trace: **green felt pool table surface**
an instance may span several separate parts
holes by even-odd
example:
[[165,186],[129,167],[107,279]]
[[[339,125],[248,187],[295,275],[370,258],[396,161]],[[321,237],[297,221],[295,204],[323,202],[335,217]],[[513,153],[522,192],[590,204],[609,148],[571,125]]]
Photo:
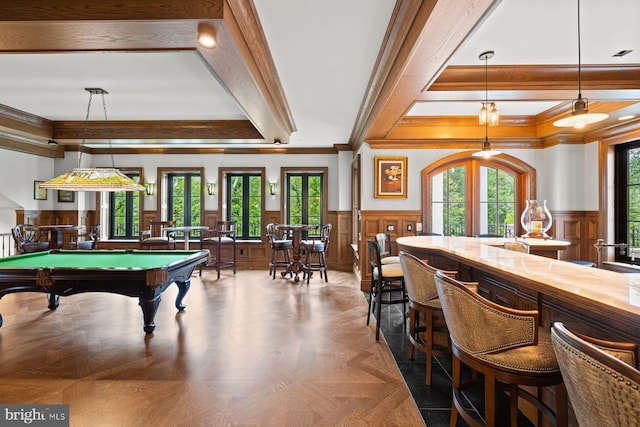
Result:
[[166,268],[174,263],[181,262],[187,257],[199,251],[146,251],[136,250],[132,251],[118,250],[89,250],[85,251],[69,250],[61,250],[59,251],[48,251],[19,255],[0,259],[0,269],[5,268],[99,268],[138,269]]

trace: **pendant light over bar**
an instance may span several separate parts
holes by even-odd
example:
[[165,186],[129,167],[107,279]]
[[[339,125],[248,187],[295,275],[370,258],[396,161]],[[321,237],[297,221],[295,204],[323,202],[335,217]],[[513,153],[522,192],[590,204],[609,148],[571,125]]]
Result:
[[[480,115],[480,124],[485,125],[485,139],[481,150],[473,153],[472,156],[488,158],[495,155],[501,154],[501,152],[496,150],[492,150],[488,138],[488,128],[490,125],[494,126],[498,124],[498,120],[499,116],[494,103],[488,104],[488,60],[494,56],[494,51],[487,51],[480,54],[479,59],[485,61],[485,99]],[[491,107],[495,111],[494,124],[490,124],[491,120]],[[483,109],[485,113],[484,122],[482,119],[482,111]]]
[[602,121],[608,117],[608,115],[603,113],[589,113],[588,108],[588,99],[582,97],[581,90],[581,36],[580,13],[580,0],[578,0],[577,16],[578,46],[578,98],[572,102],[572,109],[571,116],[556,121],[552,124],[557,127],[573,127],[577,129],[584,128],[586,125]]
[[93,95],[101,95],[105,122],[107,118],[106,104],[104,95],[109,93],[102,88],[84,88],[90,93],[87,109],[84,132],[78,160],[78,167],[69,172],[44,182],[40,184],[40,188],[74,191],[144,191],[145,187],[122,173],[122,172],[115,168],[113,154],[111,151],[111,142],[109,139],[109,149],[111,156],[112,168],[80,168],[86,136]]

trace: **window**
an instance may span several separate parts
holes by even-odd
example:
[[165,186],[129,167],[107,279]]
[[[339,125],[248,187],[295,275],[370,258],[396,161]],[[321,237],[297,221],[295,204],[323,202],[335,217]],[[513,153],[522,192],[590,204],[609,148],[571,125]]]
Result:
[[480,166],[479,182],[480,197],[479,200],[479,216],[480,224],[479,233],[486,234],[492,234],[504,236],[514,236],[515,228],[515,174],[497,168],[485,166]]
[[[615,230],[616,242],[626,242],[630,248],[640,247],[640,140],[615,146],[615,195],[616,199],[615,210]],[[632,262],[628,254],[622,255],[616,250],[616,261]]]
[[[142,192],[128,191],[108,192],[109,239],[138,239],[140,228],[140,210],[141,196]],[[122,172],[135,181],[140,183],[140,174],[136,172]]]
[[226,219],[237,222],[237,238],[242,239],[260,239],[262,230],[263,182],[263,174],[258,172],[238,173],[230,172],[226,174],[226,203],[227,209]]
[[316,225],[319,227],[309,233],[313,235],[319,235],[320,228],[327,220],[327,183],[326,183],[328,168],[281,168],[281,182],[284,182],[284,195],[282,202],[283,222],[290,224],[303,224]]
[[[199,173],[194,172],[184,173],[171,173],[167,174],[168,205],[168,219],[176,221],[176,226],[197,226],[201,224],[201,177]],[[197,235],[195,231],[192,234]]]
[[322,174],[291,173],[293,174],[287,174],[286,182],[286,193],[288,209],[286,213],[286,222],[290,224],[305,224],[322,226],[322,200],[323,178]]
[[528,188],[532,188],[533,169],[512,158],[500,161],[490,160],[478,160],[463,153],[442,160],[437,164],[423,170],[423,220],[427,225],[425,231],[455,236],[472,236],[478,234],[490,234],[504,236],[514,236],[518,234],[519,221],[516,215],[518,208],[522,209],[529,194]]

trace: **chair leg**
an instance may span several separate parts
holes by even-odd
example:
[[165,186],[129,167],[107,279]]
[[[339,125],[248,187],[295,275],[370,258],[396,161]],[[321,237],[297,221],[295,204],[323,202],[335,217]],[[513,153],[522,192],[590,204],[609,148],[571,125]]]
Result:
[[[486,427],[494,427],[496,420],[496,381],[494,375],[490,372],[485,372],[484,382],[485,400],[485,419]],[[517,402],[517,396],[516,399]]]
[[372,277],[372,281],[369,294],[369,300],[368,309],[367,320],[366,324],[369,325],[371,312],[372,310],[373,300],[375,296],[374,287],[374,280]]
[[220,273],[221,251],[221,245],[219,241],[216,245],[216,263],[217,279],[221,278],[220,277]]
[[[419,322],[418,324],[419,315],[413,307],[409,307],[409,333],[412,338],[416,339],[418,338],[418,334]],[[412,341],[410,340],[408,344],[408,352],[407,357],[409,360],[413,360],[414,350],[414,346]],[[418,316],[415,315],[418,314]]]
[[376,295],[376,299],[377,307],[375,307],[376,311],[376,341],[380,340],[379,339],[380,330],[381,308],[382,304],[381,302],[383,282],[381,278],[380,280],[378,280]]
[[425,381],[427,385],[431,385],[432,375],[433,357],[432,359],[433,342],[434,338],[433,333],[433,311],[429,308],[426,313],[425,317],[426,327],[425,335],[426,351],[426,379]]
[[452,407],[451,410],[450,427],[456,427],[458,415],[458,411],[456,403],[457,399],[457,394],[460,390],[461,384],[461,363],[458,357],[452,354],[452,375],[453,397]]

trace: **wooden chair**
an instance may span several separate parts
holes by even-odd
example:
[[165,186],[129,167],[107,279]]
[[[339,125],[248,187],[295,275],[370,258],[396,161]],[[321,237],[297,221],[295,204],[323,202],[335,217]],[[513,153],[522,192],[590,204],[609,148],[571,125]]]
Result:
[[92,225],[87,231],[70,229],[71,230],[63,230],[63,242],[62,249],[69,249],[92,250],[97,249],[100,233],[101,225],[99,224]]
[[382,264],[400,263],[399,257],[392,254],[392,244],[390,235],[386,233],[378,233],[376,236],[376,240],[380,254]]
[[599,340],[569,331],[562,323],[556,322],[552,325],[551,334],[553,346],[575,415],[580,427],[605,427],[638,426],[640,422],[640,372],[638,368],[638,348],[637,344]]
[[[567,394],[553,349],[549,332],[539,326],[539,315],[537,311],[516,310],[501,306],[482,297],[458,281],[439,271],[435,275],[436,286],[451,339],[453,401],[450,425],[456,425],[458,414],[472,426],[482,425],[470,413],[462,392],[466,389],[484,384],[484,397],[485,403],[484,418],[487,426],[494,426],[496,422],[496,394],[499,386],[505,386],[509,394],[509,413],[512,426],[518,426],[518,398],[523,398],[533,405],[556,426],[567,426]],[[555,386],[555,412],[540,400],[541,388],[547,386]],[[484,376],[484,382],[474,379],[461,381],[461,363]],[[537,397],[523,389],[519,385],[536,387],[538,391]]]
[[173,233],[168,233],[164,231],[164,227],[171,227],[175,226],[175,221],[172,220],[168,221],[160,221],[153,220],[149,221],[149,229],[140,232],[140,249],[176,249],[176,242]]
[[[275,223],[269,223],[266,227],[266,233],[272,253],[271,260],[269,263],[269,273],[274,280],[276,276],[276,270],[278,266],[284,267],[286,268],[290,266],[291,262],[290,251],[293,247],[292,240],[286,238],[287,236],[281,231],[277,230]],[[282,254],[282,259],[279,259],[279,254]]]
[[[371,285],[369,295],[369,308],[367,318],[367,325],[369,325],[371,312],[375,310],[376,326],[376,340],[379,340],[379,336],[381,316],[381,306],[391,304],[403,304],[403,314],[406,313],[406,306],[408,301],[408,297],[406,293],[403,272],[400,264],[382,264],[377,242],[374,240],[367,240],[369,255],[369,261],[371,269]],[[387,299],[383,298],[383,295],[387,295]]]
[[[318,271],[322,279],[323,275],[326,283],[328,280],[326,258],[326,254],[328,250],[330,239],[330,233],[332,229],[332,224],[326,224],[321,227],[319,238],[315,239],[306,240],[301,243],[302,249],[305,254],[304,268],[303,271],[309,285],[310,278],[313,271]],[[313,262],[314,255],[316,258],[316,262]]]
[[[411,254],[401,251],[399,255],[399,260],[402,267],[409,304],[409,336],[408,359],[413,360],[414,347],[425,353],[426,359],[426,384],[431,386],[432,374],[433,353],[450,355],[449,335],[444,318],[435,283],[435,274],[438,270]],[[439,334],[442,338],[441,345],[434,345],[434,334]],[[455,277],[458,273],[454,271],[447,271],[446,274]],[[420,322],[424,318],[424,325]]]
[[[233,268],[233,273],[236,274],[236,221],[225,221],[219,220],[214,229],[205,231],[200,235],[200,249],[204,249],[209,248],[210,253],[215,254],[215,259],[211,262],[200,266],[199,271],[201,277],[203,267],[208,267],[215,268],[217,272],[217,277],[219,280],[221,269],[228,268]],[[224,259],[223,247],[231,248],[231,259]]]
[[50,245],[45,236],[38,232],[28,230],[29,224],[20,224],[12,228],[12,236],[14,240],[16,254],[20,254],[43,251],[46,251],[50,249]]

